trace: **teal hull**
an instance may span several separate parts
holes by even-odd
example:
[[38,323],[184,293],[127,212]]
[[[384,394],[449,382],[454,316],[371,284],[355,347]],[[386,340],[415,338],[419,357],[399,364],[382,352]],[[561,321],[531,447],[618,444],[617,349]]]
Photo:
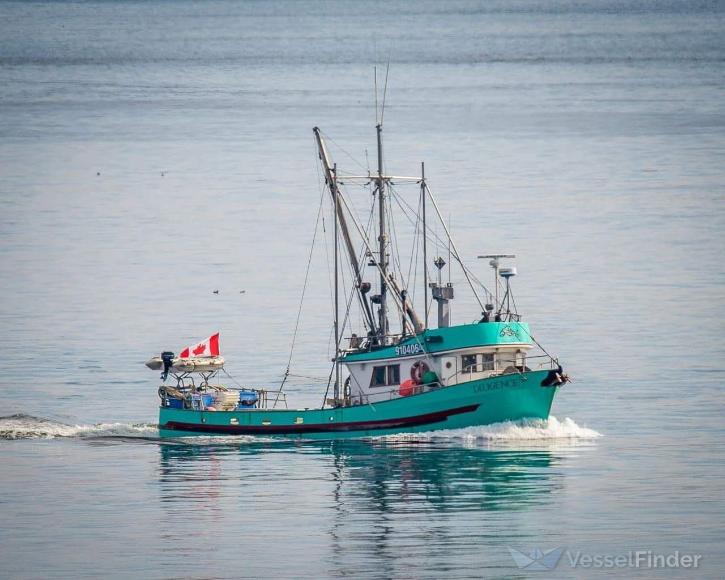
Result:
[[227,411],[200,411],[160,407],[159,426],[161,436],[174,437],[193,435],[251,435],[303,439],[333,439],[370,437],[403,433],[412,433],[446,429],[455,429],[529,418],[547,419],[557,388],[540,386],[549,371],[542,370],[483,379],[446,387],[415,395],[372,404],[338,408],[293,410],[283,409],[258,409]]

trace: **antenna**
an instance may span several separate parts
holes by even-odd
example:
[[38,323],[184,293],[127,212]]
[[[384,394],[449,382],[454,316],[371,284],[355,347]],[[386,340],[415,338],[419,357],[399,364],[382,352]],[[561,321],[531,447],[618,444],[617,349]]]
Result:
[[[499,305],[498,303],[499,289],[500,280],[499,279],[500,259],[513,259],[517,256],[510,254],[494,254],[492,255],[479,255],[478,259],[490,259],[489,264],[494,270],[495,303],[495,308],[498,312]],[[515,276],[516,271],[514,267],[513,271]]]
[[423,286],[424,294],[424,302],[425,314],[424,318],[425,322],[425,329],[428,329],[428,305],[429,301],[428,296],[427,253],[427,235],[426,212],[426,200],[425,171],[425,166],[424,162],[421,162],[421,190],[422,212],[423,240],[423,274],[424,282]]
[[374,90],[375,96],[374,94],[375,102],[375,120],[376,126],[378,123],[378,100],[377,77],[377,66],[374,66]]
[[450,266],[451,260],[451,234],[452,228],[451,219],[451,215],[449,212],[448,227],[448,261],[449,265],[448,272],[448,281],[450,285],[451,279],[451,270]]
[[[516,267],[508,267],[504,268],[501,268],[499,272],[500,277],[504,278],[506,282],[506,290],[499,312],[498,310],[499,315],[505,302],[506,306],[506,314],[509,321],[512,319],[511,310],[511,295],[510,278],[516,276],[517,272]],[[515,302],[514,304],[514,311],[515,309]]]
[[380,123],[381,127],[383,125],[383,121],[385,106],[386,97],[388,80],[388,76],[390,65],[390,56],[389,54],[386,68],[386,72],[384,85],[383,100],[381,110]]

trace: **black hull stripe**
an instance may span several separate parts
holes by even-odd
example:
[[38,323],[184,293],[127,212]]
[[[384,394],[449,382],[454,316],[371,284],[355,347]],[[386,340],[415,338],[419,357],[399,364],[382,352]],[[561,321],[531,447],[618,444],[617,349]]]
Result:
[[347,422],[326,424],[262,425],[212,425],[204,423],[190,423],[174,421],[170,421],[160,426],[161,429],[235,435],[254,434],[284,434],[365,431],[418,426],[440,422],[446,420],[449,416],[476,411],[480,405],[475,404],[457,408],[409,417],[369,421]]

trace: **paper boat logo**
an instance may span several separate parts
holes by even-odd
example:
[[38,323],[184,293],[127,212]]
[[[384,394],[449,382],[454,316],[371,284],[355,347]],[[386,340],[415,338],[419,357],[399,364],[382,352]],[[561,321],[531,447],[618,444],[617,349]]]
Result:
[[544,552],[537,548],[528,553],[509,548],[508,549],[514,561],[519,569],[531,571],[550,571],[555,569],[564,551],[564,547],[559,547]]

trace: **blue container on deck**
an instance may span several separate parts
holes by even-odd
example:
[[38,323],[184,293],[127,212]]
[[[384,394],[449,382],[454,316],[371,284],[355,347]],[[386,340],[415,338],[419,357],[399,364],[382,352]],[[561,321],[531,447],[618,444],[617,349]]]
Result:
[[170,408],[179,409],[183,409],[183,400],[181,399],[173,398],[169,398],[167,399],[168,403],[168,407]]
[[202,393],[198,394],[196,393],[191,395],[192,403],[192,409],[201,410],[205,409],[206,407],[213,406],[215,395],[206,393]]
[[256,391],[250,390],[240,390],[239,399],[239,407],[244,408],[248,408],[255,407],[258,401],[258,395]]

